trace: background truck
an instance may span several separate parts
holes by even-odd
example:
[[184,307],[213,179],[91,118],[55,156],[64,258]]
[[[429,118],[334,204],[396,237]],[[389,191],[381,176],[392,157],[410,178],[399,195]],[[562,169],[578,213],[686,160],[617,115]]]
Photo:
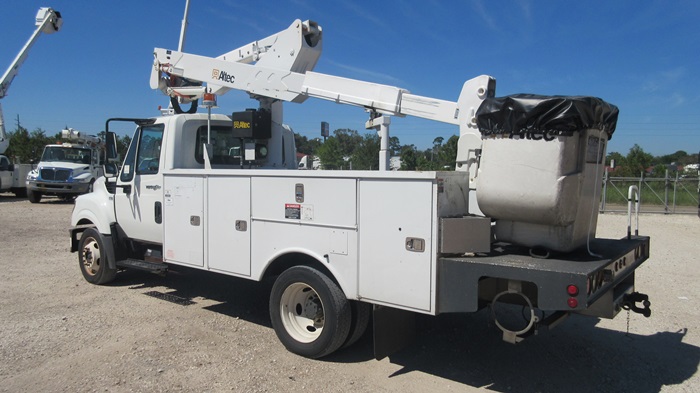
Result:
[[13,164],[7,156],[0,155],[0,192],[13,192],[18,197],[22,197],[26,196],[26,178],[32,168],[31,164]]
[[54,195],[66,199],[72,199],[79,195],[91,192],[96,179],[104,174],[103,168],[105,155],[104,142],[98,137],[91,135],[85,135],[79,131],[72,129],[64,129],[61,133],[62,140],[69,141],[45,146],[41,159],[36,168],[30,171],[26,178],[27,196],[31,203],[39,203],[43,195]]
[[[50,8],[42,7],[37,13],[35,20],[37,28],[25,45],[20,51],[0,80],[0,99],[4,98],[8,93],[9,88],[11,84],[28,55],[29,50],[33,45],[42,33],[51,34],[56,32],[61,28],[63,21],[60,13]],[[12,191],[18,196],[24,196],[26,192],[25,183],[27,175],[31,169],[31,164],[12,163],[10,159],[3,155],[6,151],[9,145],[9,141],[5,129],[2,108],[0,104],[0,192],[8,191]]]
[[[170,95],[175,115],[147,119],[114,118],[106,121],[108,162],[117,163],[114,122],[127,121],[137,126],[119,173],[111,170],[95,183],[95,192],[78,198],[71,219],[71,250],[77,252],[81,272],[88,283],[105,284],[115,279],[119,270],[133,268],[162,273],[172,264],[253,280],[275,279],[268,304],[272,325],[280,341],[293,353],[314,358],[325,356],[360,339],[373,316],[375,356],[381,359],[411,339],[415,314],[472,313],[489,306],[505,340],[516,343],[541,328],[552,327],[572,313],[613,318],[623,307],[650,316],[648,297],[634,291],[635,269],[649,257],[649,238],[630,234],[622,239],[597,239],[595,234],[606,145],[616,126],[618,109],[602,100],[588,97],[495,96],[495,79],[485,75],[466,81],[456,102],[415,95],[403,89],[312,72],[321,52],[322,28],[316,22],[295,20],[288,29],[215,58],[156,48],[150,86]],[[283,124],[282,101],[300,103],[311,97],[357,106],[370,113],[365,126],[381,133],[380,171],[297,171],[292,130]],[[456,172],[388,171],[389,116],[417,116],[459,126]],[[231,89],[245,90],[260,107],[226,115],[210,113],[217,96]],[[501,313],[512,305],[526,318],[522,326],[509,326]],[[200,97],[207,113],[195,113]],[[186,114],[180,104],[192,104]]]

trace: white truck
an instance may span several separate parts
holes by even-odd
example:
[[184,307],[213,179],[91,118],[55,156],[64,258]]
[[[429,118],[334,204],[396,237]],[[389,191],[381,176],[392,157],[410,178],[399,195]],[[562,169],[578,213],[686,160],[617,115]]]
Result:
[[[42,33],[51,34],[56,32],[61,28],[63,21],[60,13],[48,7],[41,7],[37,13],[35,20],[37,28],[25,45],[15,58],[0,80],[0,99],[4,98],[8,93],[9,88],[11,84],[28,55],[29,50],[33,45]],[[17,196],[24,196],[26,192],[25,183],[27,175],[32,168],[30,164],[12,163],[9,158],[3,155],[6,151],[9,145],[9,139],[6,134],[1,104],[0,107],[0,192],[10,191],[14,192]]]
[[104,143],[99,137],[92,135],[86,135],[79,131],[70,128],[62,130],[61,137],[65,142],[58,143],[45,146],[41,159],[36,168],[30,171],[26,178],[27,196],[30,202],[39,203],[43,195],[54,195],[67,200],[71,200],[78,196],[92,191],[96,179],[104,174],[105,155]]
[[[635,269],[649,257],[649,237],[633,235],[616,240],[595,238],[600,185],[607,141],[615,128],[618,109],[596,98],[520,96],[495,98],[495,79],[485,75],[466,81],[456,103],[412,94],[408,90],[312,72],[321,52],[322,29],[316,22],[296,20],[284,31],[213,58],[156,48],[150,84],[171,96],[176,114],[148,119],[108,119],[106,128],[108,160],[118,162],[110,125],[117,121],[134,122],[136,130],[119,172],[111,170],[96,182],[94,192],[78,198],[71,218],[70,241],[86,281],[103,285],[115,279],[121,269],[140,269],[161,273],[174,264],[257,281],[275,276],[268,306],[273,328],[286,349],[316,359],[354,342],[362,335],[373,315],[375,356],[381,359],[410,340],[415,314],[474,312],[490,305],[504,339],[514,343],[575,313],[611,318],[624,308],[650,316],[649,297],[634,291]],[[371,113],[365,127],[381,132],[381,171],[297,171],[292,130],[282,123],[282,101],[303,102],[308,96],[360,107]],[[389,116],[417,116],[457,125],[461,131],[455,172],[416,172],[388,171]],[[247,91],[260,107],[227,115],[210,113],[217,95],[234,88]],[[507,326],[497,310],[509,304],[524,306],[526,322],[518,327]],[[195,113],[199,97],[208,113]],[[186,114],[179,104],[192,104]]]
[[5,192],[13,192],[17,198],[26,196],[26,185],[25,187],[26,178],[32,168],[31,164],[13,164],[8,157],[4,155],[0,155],[0,193]]

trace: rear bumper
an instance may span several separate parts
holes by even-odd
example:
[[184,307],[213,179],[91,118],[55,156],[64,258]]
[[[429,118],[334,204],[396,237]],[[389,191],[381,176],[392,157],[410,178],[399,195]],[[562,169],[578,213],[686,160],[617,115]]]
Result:
[[[438,262],[438,313],[451,312],[473,312],[491,301],[494,295],[503,291],[510,282],[521,282],[523,290],[535,307],[544,311],[557,311],[574,312],[601,317],[613,318],[622,308],[626,295],[634,292],[634,271],[649,257],[650,237],[634,237],[630,239],[613,240],[609,239],[594,239],[589,247],[597,256],[592,256],[583,250],[548,259],[531,258],[527,249],[506,245],[482,256],[451,258],[440,258]],[[567,294],[567,288],[572,284],[579,290],[575,296]]]

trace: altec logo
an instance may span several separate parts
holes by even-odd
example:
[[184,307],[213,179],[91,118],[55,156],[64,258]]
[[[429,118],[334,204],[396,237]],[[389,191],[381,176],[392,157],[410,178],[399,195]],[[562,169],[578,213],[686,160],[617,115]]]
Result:
[[213,69],[212,72],[212,79],[219,80],[229,83],[234,83],[235,79],[235,76],[229,74],[224,71],[221,71],[217,69]]

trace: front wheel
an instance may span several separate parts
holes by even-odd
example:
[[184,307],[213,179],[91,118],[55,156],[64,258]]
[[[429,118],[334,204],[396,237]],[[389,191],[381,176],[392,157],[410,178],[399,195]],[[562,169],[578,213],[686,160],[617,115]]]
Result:
[[82,233],[78,248],[80,269],[85,279],[90,283],[100,285],[108,283],[112,281],[116,275],[117,269],[109,267],[108,257],[104,245],[104,237],[94,228],[88,228]]
[[318,270],[304,266],[296,266],[285,271],[277,279],[272,289],[270,300],[270,313],[272,325],[278,337],[285,347],[292,352],[310,358],[318,358],[328,355],[342,346],[349,334],[351,322],[351,310],[350,305],[344,294],[335,282]]
[[28,198],[31,203],[38,203],[41,201],[42,195],[41,193],[36,191],[30,190],[28,190],[27,193]]

